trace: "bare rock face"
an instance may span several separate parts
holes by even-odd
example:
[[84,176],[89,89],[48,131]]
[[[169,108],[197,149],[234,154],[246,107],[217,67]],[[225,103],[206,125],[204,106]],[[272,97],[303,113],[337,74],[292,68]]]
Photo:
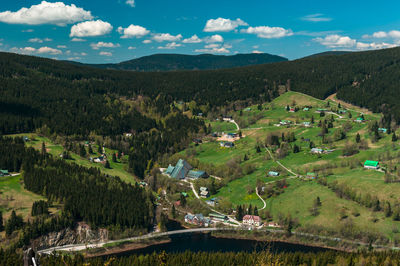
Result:
[[83,223],[79,223],[73,231],[69,228],[62,230],[58,232],[53,232],[43,236],[33,241],[32,246],[37,250],[45,249],[58,246],[73,244],[77,244],[92,243],[103,242],[108,240],[108,232],[106,229],[102,229],[92,230],[89,225]]

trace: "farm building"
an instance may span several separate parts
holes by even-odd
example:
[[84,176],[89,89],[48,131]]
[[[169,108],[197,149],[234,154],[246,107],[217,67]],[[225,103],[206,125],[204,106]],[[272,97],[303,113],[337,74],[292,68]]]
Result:
[[96,158],[93,158],[93,161],[96,163],[105,163],[106,161],[106,157],[107,156],[103,155]]
[[202,140],[200,139],[193,139],[193,142],[197,145],[202,143]]
[[379,167],[379,162],[377,161],[366,160],[364,164],[364,168],[367,169],[379,169],[380,165]]
[[253,215],[245,215],[243,218],[243,224],[259,226],[263,223],[261,223],[261,218],[259,216]]
[[289,112],[294,112],[292,113],[296,112],[296,109],[295,108],[291,108],[290,107]]
[[308,127],[310,127],[311,126],[311,122],[303,122],[303,126]]
[[321,108],[319,108],[315,111],[318,113],[326,112],[328,110]]
[[181,192],[181,193],[184,197],[188,197],[188,194],[185,192]]
[[228,217],[227,216],[215,213],[210,213],[209,215],[212,220],[217,221],[224,222],[228,220]]
[[199,170],[195,171],[196,170],[190,170],[187,175],[186,177],[189,178],[194,179],[203,178],[207,178],[210,176],[204,171]]
[[308,111],[311,110],[307,107],[304,107],[303,110],[304,111]]
[[360,117],[359,117],[355,120],[353,121],[359,123],[360,123],[364,122],[364,118]]
[[182,179],[184,179],[192,168],[192,166],[184,160],[183,159],[179,159],[179,160],[176,165],[176,166],[169,165],[165,172],[165,173],[173,178]]
[[269,222],[267,225],[268,227],[279,228],[281,227],[278,223],[274,222]]
[[268,175],[273,177],[281,175],[279,174],[281,173],[274,171],[270,171],[269,170]]
[[204,187],[200,187],[200,197],[205,198],[209,197],[209,193],[208,188]]

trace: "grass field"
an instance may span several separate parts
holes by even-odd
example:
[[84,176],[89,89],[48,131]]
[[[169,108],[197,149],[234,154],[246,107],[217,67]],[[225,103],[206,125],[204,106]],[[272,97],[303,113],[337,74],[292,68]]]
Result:
[[[328,183],[336,180],[340,183],[345,183],[360,193],[369,193],[382,200],[397,201],[400,190],[400,183],[392,183],[388,184],[384,182],[384,173],[364,170],[361,164],[366,160],[379,160],[382,167],[390,163],[384,159],[389,154],[397,155],[400,151],[400,145],[391,141],[392,135],[381,133],[379,142],[372,142],[372,135],[369,130],[371,123],[379,120],[381,114],[374,114],[358,107],[349,105],[346,113],[338,115],[329,113],[329,108],[338,109],[338,104],[331,100],[319,100],[303,94],[294,92],[287,92],[269,103],[262,104],[262,111],[255,105],[245,109],[236,111],[235,115],[245,122],[257,117],[256,121],[245,128],[241,128],[244,137],[235,143],[235,147],[231,149],[220,148],[217,142],[211,141],[195,147],[197,154],[195,158],[204,163],[212,163],[217,166],[225,164],[233,158],[238,157],[243,158],[245,154],[249,157],[249,161],[241,161],[240,167],[250,163],[256,166],[255,171],[229,183],[212,196],[227,200],[235,206],[241,204],[251,204],[260,208],[264,206],[253,190],[248,193],[249,187],[255,188],[257,179],[267,182],[289,177],[285,171],[281,171],[281,177],[272,178],[267,176],[267,172],[272,168],[276,169],[277,163],[269,158],[264,148],[257,154],[255,150],[256,143],[264,143],[267,135],[272,133],[280,137],[284,133],[293,132],[297,140],[289,144],[293,148],[294,144],[300,147],[300,153],[293,153],[291,149],[288,155],[278,161],[302,176],[308,171],[330,165],[331,173],[327,177]],[[386,218],[382,211],[375,212],[353,201],[340,198],[327,187],[321,185],[314,181],[307,181],[296,178],[288,180],[289,185],[282,194],[266,199],[268,210],[276,220],[279,212],[285,215],[289,214],[297,219],[301,226],[320,226],[334,230],[342,230],[350,220],[358,230],[382,234],[390,238],[400,239],[396,229],[400,224],[390,217]],[[370,148],[360,149],[358,153],[349,157],[343,156],[343,148],[350,143],[354,143],[358,133]],[[333,115],[333,128],[329,128],[325,137],[334,141],[323,143],[323,138],[318,134],[322,131],[318,124],[321,119],[330,120]],[[334,150],[328,154],[315,155],[310,153],[310,140],[314,143],[316,147]],[[319,215],[312,216],[310,210],[317,195],[321,198],[322,205],[319,209]],[[334,140],[335,131],[346,128],[346,137],[341,140]],[[286,111],[286,105],[293,106],[294,103],[300,110],[293,113]],[[281,120],[288,120],[293,123],[289,126],[276,126]],[[357,123],[353,121],[363,114],[367,121],[363,123]],[[310,121],[313,116],[315,123],[310,127],[305,127],[301,123]],[[315,110],[319,108],[327,109],[324,118]],[[303,111],[303,106],[313,106],[309,111]]]

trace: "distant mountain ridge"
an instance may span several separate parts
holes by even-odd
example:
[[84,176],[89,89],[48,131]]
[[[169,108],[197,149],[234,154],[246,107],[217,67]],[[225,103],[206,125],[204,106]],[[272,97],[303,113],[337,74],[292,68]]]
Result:
[[143,72],[190,70],[209,70],[230,68],[278,62],[287,61],[289,60],[283,57],[266,53],[261,53],[259,54],[253,53],[251,54],[238,54],[229,56],[223,55],[202,54],[200,55],[168,54],[157,54],[146,56],[115,64],[90,64],[90,66],[107,69],[128,70]]

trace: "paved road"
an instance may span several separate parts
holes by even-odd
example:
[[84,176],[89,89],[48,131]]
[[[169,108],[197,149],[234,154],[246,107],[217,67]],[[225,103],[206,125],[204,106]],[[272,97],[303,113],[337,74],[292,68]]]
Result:
[[237,128],[237,132],[238,130],[239,132],[240,128],[236,121],[232,120],[230,120],[230,122],[235,124]]
[[[62,251],[67,252],[80,251],[92,248],[98,248],[102,247],[107,244],[147,239],[178,234],[201,232],[222,231],[229,230],[227,231],[238,230],[249,230],[246,228],[238,228],[234,229],[230,228],[217,228],[214,227],[210,228],[198,228],[178,230],[159,233],[151,233],[146,235],[135,237],[128,238],[124,239],[114,240],[104,242],[91,244],[75,244],[60,246],[42,250],[38,250],[37,253],[42,254],[50,254],[56,251]],[[328,240],[338,242],[343,242],[355,245],[365,246],[369,246],[369,243],[360,242],[341,238],[317,235],[306,233],[292,231],[293,235],[310,237],[324,240]],[[400,250],[400,247],[389,246],[385,246],[372,244],[371,247],[378,248],[394,250]],[[261,231],[272,233],[286,233],[283,229],[261,229]]]

